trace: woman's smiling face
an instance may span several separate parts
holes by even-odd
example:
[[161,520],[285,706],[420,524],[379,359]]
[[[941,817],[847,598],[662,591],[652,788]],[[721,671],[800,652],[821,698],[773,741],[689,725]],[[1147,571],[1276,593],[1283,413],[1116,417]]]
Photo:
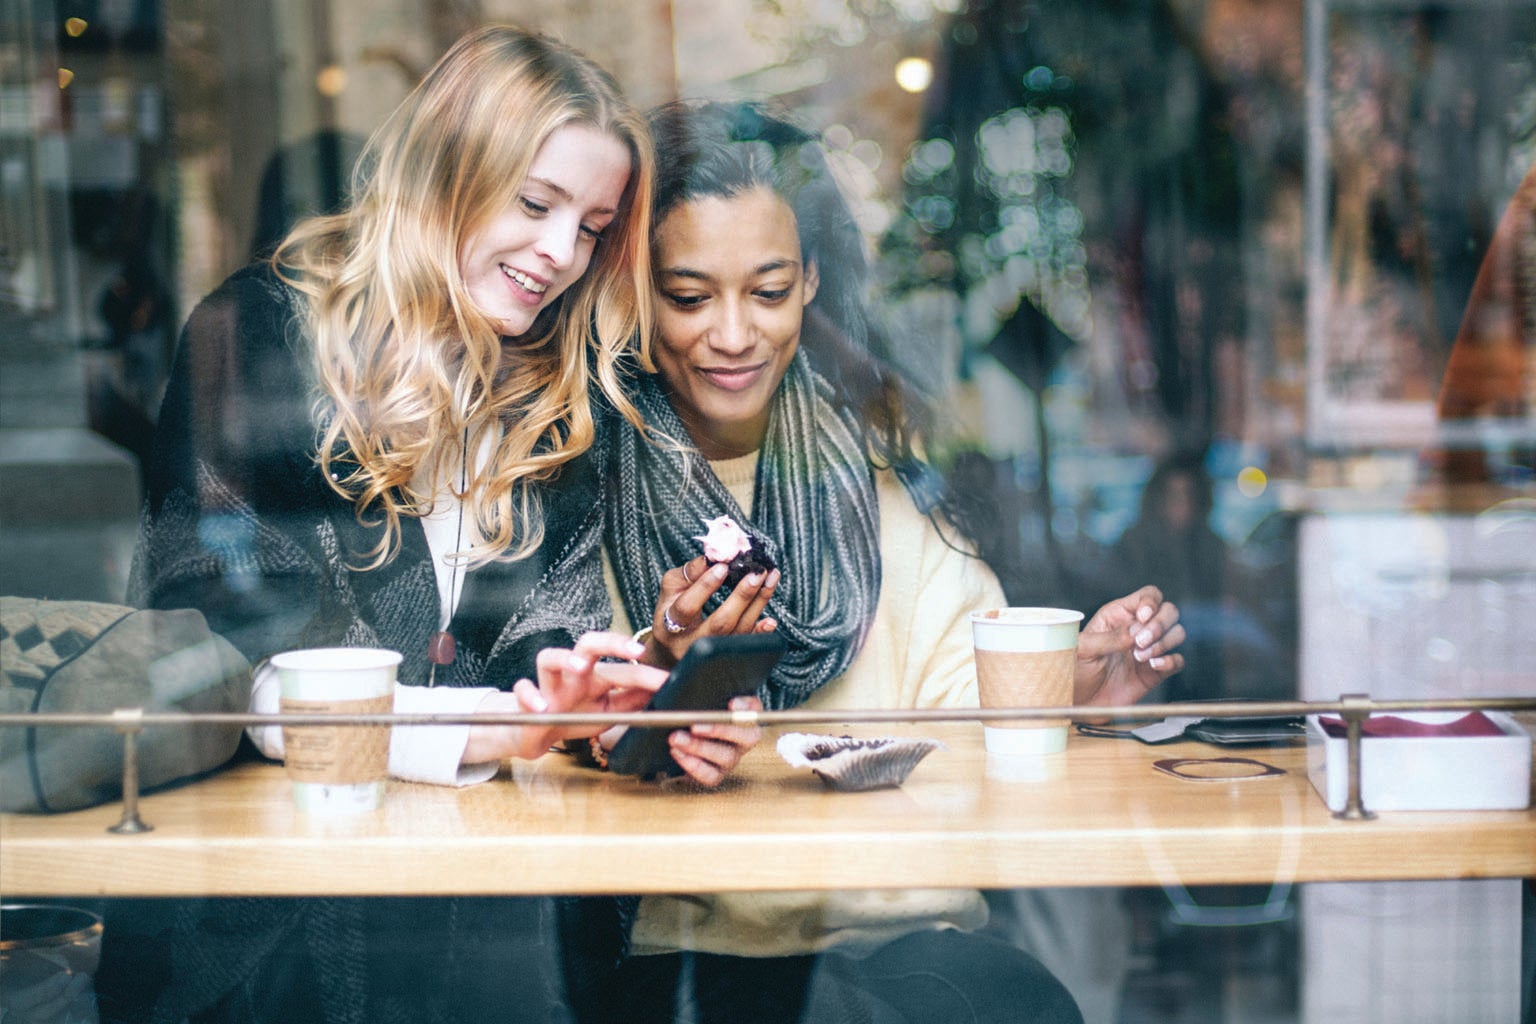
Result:
[[517,337],[529,331],[539,311],[549,306],[586,271],[604,229],[616,216],[631,172],[630,153],[620,140],[590,125],[572,122],[553,131],[539,148],[516,200],[467,241],[459,255],[460,273],[476,306],[495,321],[504,337]]
[[818,278],[815,265],[803,265],[795,214],[771,189],[761,187],[727,198],[701,196],[671,209],[654,232],[653,254],[659,339],[655,356],[675,408],[704,457],[714,459],[738,456],[758,449],[767,429],[771,400],[798,347],[804,308],[815,296]]

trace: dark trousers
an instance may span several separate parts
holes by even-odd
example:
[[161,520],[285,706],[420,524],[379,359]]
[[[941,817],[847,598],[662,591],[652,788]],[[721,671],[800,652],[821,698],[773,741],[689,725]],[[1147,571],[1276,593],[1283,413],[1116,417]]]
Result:
[[613,988],[615,1017],[631,1024],[854,1024],[915,1024],[942,1021],[946,1024],[1081,1024],[1082,1018],[1071,995],[1035,958],[991,936],[948,930],[914,933],[882,946],[865,959],[831,952],[817,957],[750,958],[691,953],[629,958],[618,970]]
[[505,1021],[521,1024],[570,1024],[566,978],[571,973],[560,941],[555,902],[547,899],[484,897],[440,898],[384,897],[372,898],[111,900],[101,908],[107,923],[96,984],[102,1024],[149,1024],[165,1020],[205,1024],[452,1024]]

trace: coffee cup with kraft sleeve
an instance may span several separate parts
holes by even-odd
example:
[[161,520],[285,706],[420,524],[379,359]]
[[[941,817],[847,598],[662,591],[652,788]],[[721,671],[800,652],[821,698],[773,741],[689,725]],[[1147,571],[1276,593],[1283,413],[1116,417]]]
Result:
[[[294,785],[295,799],[300,810],[319,813],[341,813],[372,810],[381,804],[387,777],[390,729],[382,725],[284,725],[283,739],[287,772]],[[402,656],[396,651],[370,648],[311,648],[275,654],[270,662],[278,672],[281,689],[281,709],[284,714],[387,714],[393,711],[397,669]]]
[[[1084,613],[1068,609],[1037,607],[1006,607],[974,612],[971,618],[980,707],[1013,709],[1068,706],[1072,704],[1078,633]],[[1028,756],[1055,753],[1065,749],[1070,722],[1065,719],[983,719],[987,752],[1007,756]]]

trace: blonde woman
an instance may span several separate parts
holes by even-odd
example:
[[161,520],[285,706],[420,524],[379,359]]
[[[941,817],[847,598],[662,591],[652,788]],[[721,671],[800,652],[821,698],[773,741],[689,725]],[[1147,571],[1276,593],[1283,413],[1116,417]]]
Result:
[[[193,311],[162,412],[138,574],[145,604],[198,608],[253,661],[301,645],[380,646],[403,653],[401,710],[544,709],[551,689],[517,682],[538,675],[538,651],[569,649],[586,633],[606,628],[609,614],[596,558],[600,527],[589,390],[628,410],[615,373],[650,327],[648,213],[654,162],[643,122],[601,68],[563,45],[508,27],[490,27],[459,40],[366,145],[347,210],[299,224],[267,262],[238,272]],[[406,778],[453,783],[488,777],[505,756],[537,756],[556,738],[545,731],[467,728],[401,731],[394,745],[393,770]],[[566,658],[545,655],[545,672],[565,671],[574,680],[561,690],[573,707],[641,704],[658,674],[597,661],[631,654],[627,639],[589,636]],[[269,675],[258,670],[253,708],[276,708]],[[264,753],[282,755],[276,729],[254,735]],[[714,744],[717,757],[733,758],[734,746]]]
[[[153,607],[196,607],[255,664],[276,651],[307,646],[379,646],[402,652],[400,710],[622,710],[640,707],[665,674],[629,661],[641,650],[625,636],[604,633],[610,614],[600,571],[599,472],[586,453],[593,438],[592,396],[628,412],[616,373],[651,330],[647,225],[654,164],[645,126],[607,73],[575,50],[505,25],[476,30],[453,45],[366,145],[345,211],[299,224],[267,262],[242,269],[199,305],[188,321],[161,415],[135,578],[141,602]],[[182,922],[169,973],[188,982],[154,996],[156,1017],[296,1021],[359,1014],[358,1020],[483,1019],[500,997],[559,1007],[559,978],[512,970],[518,955],[547,956],[538,924],[549,915],[496,904],[424,901],[408,913],[379,903],[250,901]],[[391,746],[394,774],[452,785],[490,777],[502,758],[538,756],[566,735],[547,728],[479,727],[399,729]],[[708,783],[730,768],[756,730],[700,738]],[[269,678],[258,668],[252,707],[276,708]],[[280,756],[279,735],[255,734],[264,752]],[[241,937],[223,945],[205,942],[208,930]]]

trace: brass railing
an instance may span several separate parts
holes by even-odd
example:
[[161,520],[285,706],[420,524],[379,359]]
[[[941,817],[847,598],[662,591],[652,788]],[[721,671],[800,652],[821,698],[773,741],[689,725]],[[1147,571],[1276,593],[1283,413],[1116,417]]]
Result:
[[138,736],[146,727],[202,725],[362,726],[431,725],[617,725],[675,727],[706,723],[767,726],[827,723],[943,722],[1055,719],[1156,721],[1171,717],[1236,718],[1338,715],[1346,726],[1347,802],[1334,816],[1346,820],[1368,820],[1376,816],[1363,805],[1360,786],[1362,724],[1372,714],[1431,711],[1483,711],[1536,712],[1536,697],[1521,697],[1373,700],[1366,694],[1345,694],[1336,701],[1202,701],[1116,706],[1065,706],[1045,708],[993,708],[737,711],[650,711],[598,713],[428,713],[310,714],[148,711],[137,707],[104,712],[0,713],[0,727],[108,727],[124,735],[122,817],[109,831],[132,834],[153,829],[139,817]]

